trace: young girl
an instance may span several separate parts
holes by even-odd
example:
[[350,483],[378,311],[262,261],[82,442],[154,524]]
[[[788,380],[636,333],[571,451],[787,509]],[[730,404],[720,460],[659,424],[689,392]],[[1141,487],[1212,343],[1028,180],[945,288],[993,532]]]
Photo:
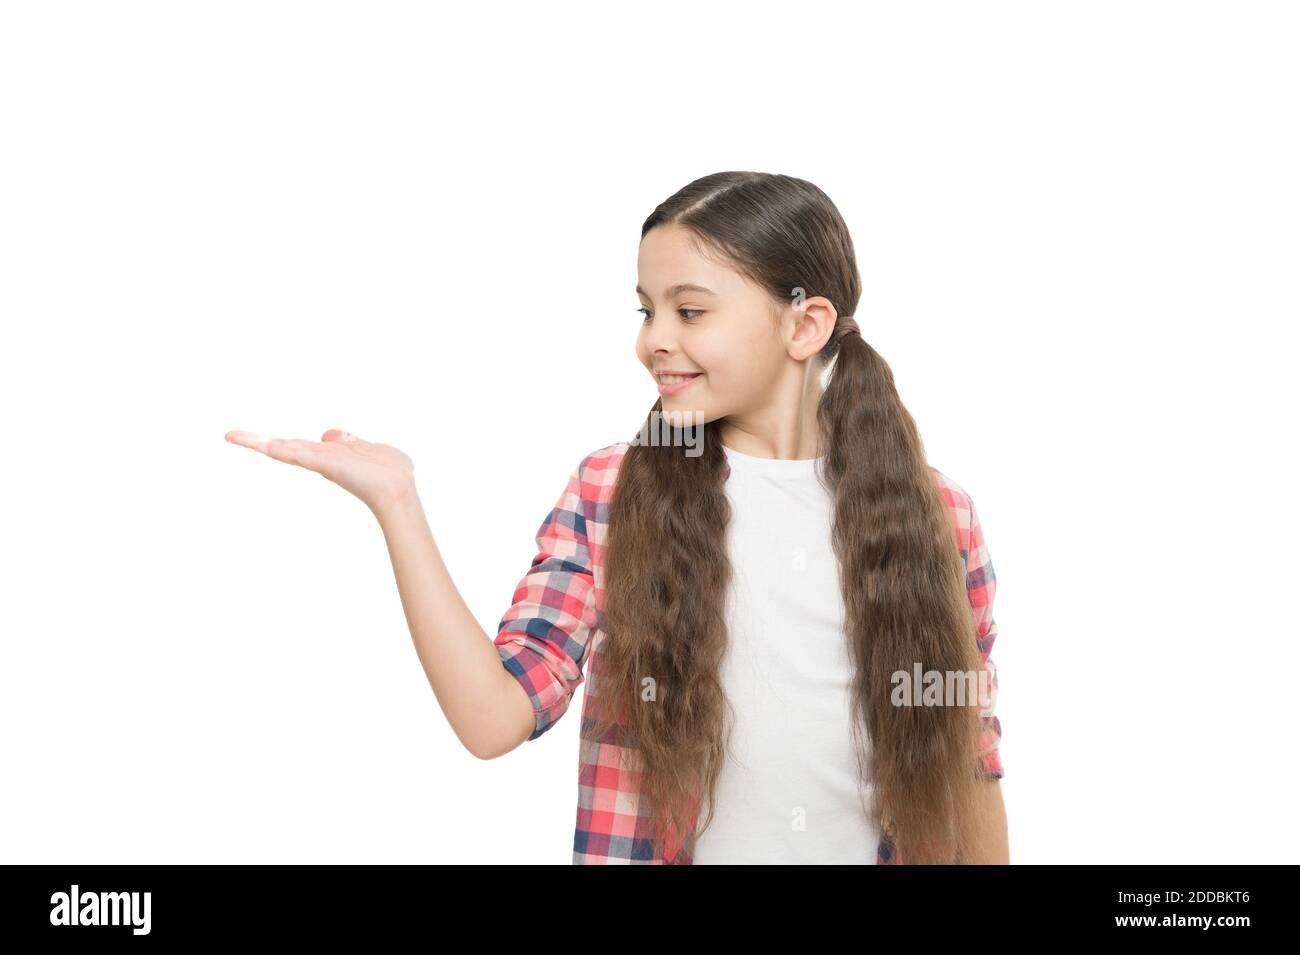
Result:
[[467,609],[439,555],[416,493],[410,459],[395,448],[331,429],[316,443],[230,431],[226,439],[320,473],[365,501],[383,528],[411,634],[432,688],[460,741],[481,759],[499,756],[554,726],[585,677],[574,862],[588,864],[1006,862],[1008,853],[998,745],[1002,732],[988,693],[936,694],[933,684],[997,689],[992,669],[994,572],[972,500],[956,483],[928,464],[914,421],[899,399],[890,369],[852,321],[862,291],[849,231],[831,200],[812,183],[782,175],[727,171],[695,180],[656,208],[642,226],[637,290],[644,319],[635,347],[661,394],[637,436],[584,456],[535,536],[539,550],[491,641]]

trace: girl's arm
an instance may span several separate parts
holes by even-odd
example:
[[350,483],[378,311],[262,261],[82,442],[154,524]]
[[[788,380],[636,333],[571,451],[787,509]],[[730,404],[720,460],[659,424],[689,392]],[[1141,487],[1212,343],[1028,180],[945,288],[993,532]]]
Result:
[[395,447],[364,441],[342,430],[326,430],[320,442],[277,439],[249,432],[231,431],[225,437],[232,443],[255,449],[274,459],[313,470],[363,500],[377,518],[384,533],[408,625],[425,674],[442,709],[458,739],[474,755],[488,760],[514,749],[535,730],[534,704],[523,686],[506,670],[496,647],[468,609],[441,558],[416,491],[411,459]]
[[[1000,784],[1004,774],[999,747],[1001,736],[1001,722],[991,709],[982,713],[983,728],[979,740],[978,767],[982,803],[978,810],[973,864],[1009,864],[1008,824]],[[991,689],[996,693],[996,672],[989,659],[999,631],[992,612],[997,580],[977,510],[972,499],[966,494],[970,517],[970,529],[966,542],[967,590],[976,626],[977,645],[983,663],[991,675]]]
[[979,782],[979,788],[984,797],[978,813],[978,828],[975,834],[975,845],[970,863],[975,864],[1009,864],[1009,848],[1007,820],[999,779],[986,779]]
[[434,694],[459,740],[475,756],[487,760],[513,750],[533,732],[534,706],[519,682],[505,670],[496,647],[465,604],[442,559],[413,483],[404,494],[375,511],[386,541],[408,625],[419,658]]

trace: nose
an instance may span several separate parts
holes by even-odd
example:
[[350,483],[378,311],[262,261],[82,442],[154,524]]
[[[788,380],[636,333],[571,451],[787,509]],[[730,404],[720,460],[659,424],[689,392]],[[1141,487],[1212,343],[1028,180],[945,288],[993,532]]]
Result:
[[645,326],[643,343],[650,354],[658,358],[676,353],[675,341],[670,323],[662,322],[657,325]]

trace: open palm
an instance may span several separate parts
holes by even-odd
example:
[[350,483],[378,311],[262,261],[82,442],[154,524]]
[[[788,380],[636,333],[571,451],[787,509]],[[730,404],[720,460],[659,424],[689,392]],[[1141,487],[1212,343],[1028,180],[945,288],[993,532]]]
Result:
[[390,445],[367,442],[345,431],[332,429],[325,431],[319,442],[299,439],[283,439],[246,431],[229,431],[224,438],[231,443],[257,450],[274,459],[314,471],[358,497],[376,513],[399,500],[413,487],[413,461],[405,453]]

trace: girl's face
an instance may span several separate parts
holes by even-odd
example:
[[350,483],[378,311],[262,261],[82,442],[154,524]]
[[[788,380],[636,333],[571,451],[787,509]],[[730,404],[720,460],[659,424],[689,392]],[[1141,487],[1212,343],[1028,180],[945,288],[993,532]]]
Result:
[[[641,241],[638,256],[638,293],[645,318],[637,340],[637,356],[654,377],[666,419],[684,413],[682,424],[702,423],[724,417],[755,413],[772,399],[778,379],[796,376],[801,369],[792,362],[791,341],[801,317],[791,304],[782,306],[767,291],[730,267],[702,255],[691,240],[694,234],[679,225],[667,224],[653,228]],[[696,376],[684,384],[666,384],[657,376],[664,371]]]

